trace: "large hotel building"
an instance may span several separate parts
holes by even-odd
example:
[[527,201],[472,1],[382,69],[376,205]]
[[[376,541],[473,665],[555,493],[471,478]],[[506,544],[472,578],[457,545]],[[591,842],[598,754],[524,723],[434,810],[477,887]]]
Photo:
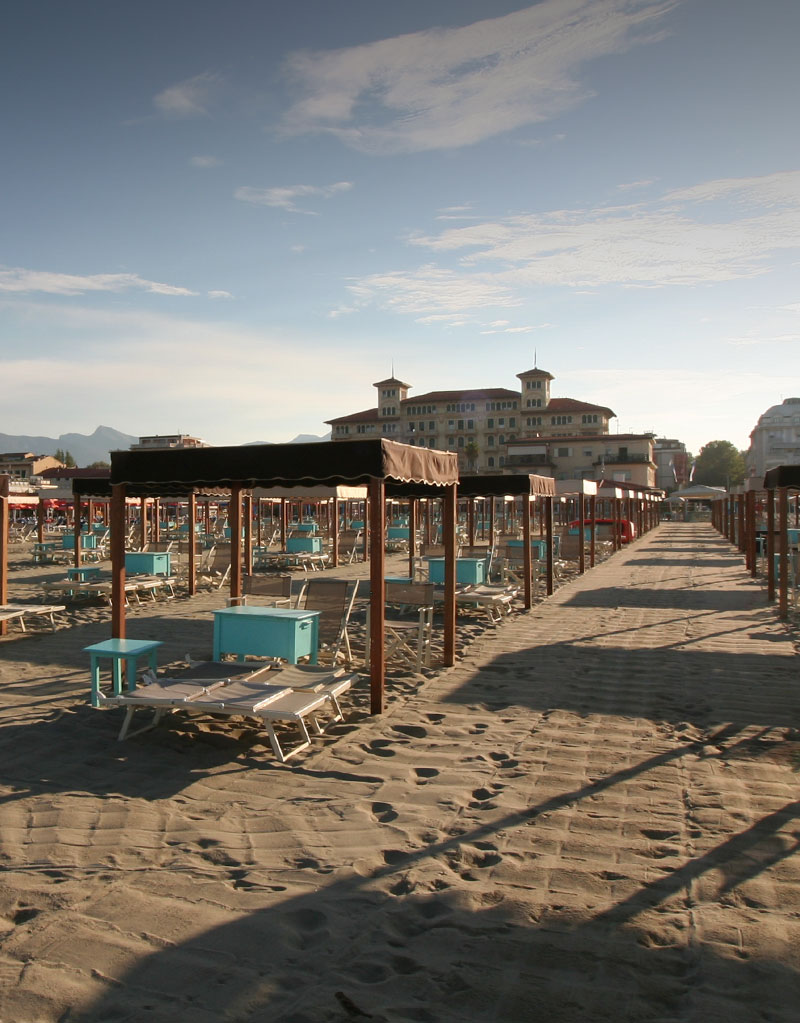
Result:
[[554,375],[537,367],[518,374],[520,389],[488,388],[434,391],[409,398],[410,385],[394,377],[375,383],[379,406],[327,421],[333,442],[382,436],[408,444],[458,452],[461,469],[466,473],[536,473],[561,479],[574,478],[617,480],[645,486],[655,486],[654,438],[652,434],[609,434],[609,422],[616,414],[609,408],[569,398],[550,397],[550,385]]

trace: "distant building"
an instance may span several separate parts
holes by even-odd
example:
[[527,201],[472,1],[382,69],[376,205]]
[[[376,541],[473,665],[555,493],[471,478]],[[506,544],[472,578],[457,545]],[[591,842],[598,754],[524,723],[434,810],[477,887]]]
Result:
[[769,468],[784,464],[800,465],[800,398],[792,397],[784,400],[781,404],[770,407],[759,419],[750,436],[750,446],[745,456],[748,473],[750,477],[761,478]]
[[505,471],[530,473],[551,476],[557,479],[581,479],[625,483],[643,487],[656,487],[656,465],[653,454],[653,434],[577,434],[548,439],[532,438],[509,443]]
[[211,446],[198,438],[185,435],[178,434],[174,435],[157,435],[140,437],[138,443],[131,445],[130,450],[161,450],[175,448],[199,448]]
[[46,455],[39,455],[29,452],[14,452],[0,454],[0,474],[6,474],[15,479],[28,479],[32,477],[41,475],[47,469],[64,467],[64,463],[52,456]]
[[[409,398],[410,385],[394,377],[376,382],[379,406],[329,420],[332,441],[349,441],[375,437],[385,437],[413,445],[457,452],[461,470],[465,472],[489,473],[539,471],[522,467],[518,445],[536,439],[563,438],[562,448],[572,441],[607,436],[614,413],[610,408],[569,398],[550,397],[550,384],[554,377],[548,372],[535,367],[518,374],[519,389],[479,388],[433,391]],[[544,445],[545,458],[551,458],[550,446]],[[620,474],[629,470],[619,462]]]
[[654,445],[654,459],[657,467],[656,472],[656,486],[668,493],[687,485],[689,472],[688,455],[684,443],[676,439],[656,438]]

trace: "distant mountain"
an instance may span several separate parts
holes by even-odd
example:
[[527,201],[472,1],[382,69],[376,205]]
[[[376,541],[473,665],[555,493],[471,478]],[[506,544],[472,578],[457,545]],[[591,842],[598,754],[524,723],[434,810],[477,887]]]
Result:
[[331,436],[330,432],[322,436],[307,434],[299,434],[291,441],[288,443],[300,443],[323,442],[330,441]]
[[45,455],[53,455],[59,449],[70,453],[79,467],[85,467],[95,461],[109,461],[109,453],[114,450],[126,450],[134,443],[138,443],[138,437],[125,434],[109,427],[99,426],[90,436],[74,433],[63,434],[57,438],[38,436],[12,435],[0,433],[0,453],[29,452]]
[[[302,443],[325,442],[330,441],[331,435],[329,431],[326,435],[320,436],[308,434],[300,434],[287,443]],[[271,441],[257,441],[255,442],[247,442],[244,446],[250,446],[271,444],[276,443]]]

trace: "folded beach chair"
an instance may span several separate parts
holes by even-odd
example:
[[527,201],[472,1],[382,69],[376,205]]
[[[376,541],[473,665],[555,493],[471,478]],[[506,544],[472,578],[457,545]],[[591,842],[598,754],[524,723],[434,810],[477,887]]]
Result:
[[466,586],[456,592],[456,605],[483,609],[492,624],[496,625],[510,614],[512,604],[519,591],[519,585],[507,586],[496,586],[485,584]]
[[[274,755],[282,763],[311,745],[309,726],[315,735],[324,734],[317,715],[332,711],[331,722],[342,720],[342,712],[337,698],[350,687],[355,677],[329,671],[261,668],[244,677],[219,678],[217,672],[238,667],[199,664],[179,678],[156,680],[120,696],[102,698],[100,705],[125,706],[126,715],[118,737],[119,741],[155,727],[165,713],[180,710],[227,716],[244,716],[258,720],[266,730]],[[287,752],[282,747],[272,722],[294,723],[300,734],[300,742]],[[130,726],[136,709],[151,709],[154,713],[150,723],[131,733]],[[201,676],[208,668],[208,677]]]
[[54,615],[65,610],[65,605],[39,605],[8,604],[0,606],[0,620],[18,620],[22,631],[26,632],[25,616],[37,617],[42,615],[48,617],[54,632],[56,628]]

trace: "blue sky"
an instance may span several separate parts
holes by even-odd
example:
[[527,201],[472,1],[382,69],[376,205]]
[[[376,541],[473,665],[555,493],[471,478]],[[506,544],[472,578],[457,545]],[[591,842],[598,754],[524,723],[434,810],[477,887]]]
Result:
[[717,438],[745,447],[759,414],[785,397],[800,394],[800,159],[797,127],[799,4],[785,0],[550,0],[531,5],[494,0],[256,2],[28,0],[7,6],[0,48],[0,90],[3,188],[0,192],[0,432],[55,435],[107,425],[132,434],[183,431],[217,444],[288,440],[299,433],[323,434],[325,420],[374,405],[373,383],[394,371],[418,393],[451,386],[516,387],[516,374],[536,362],[555,375],[552,394],[609,405],[619,432],[647,430],[684,440],[692,451]]

